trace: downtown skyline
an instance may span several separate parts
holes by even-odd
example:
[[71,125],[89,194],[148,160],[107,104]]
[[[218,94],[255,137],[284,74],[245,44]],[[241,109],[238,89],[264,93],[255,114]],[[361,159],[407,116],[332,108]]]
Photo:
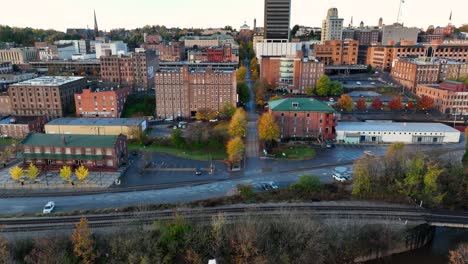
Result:
[[[106,31],[116,28],[125,28],[129,29],[141,27],[148,25],[164,25],[168,27],[195,28],[223,27],[227,25],[237,29],[246,21],[249,26],[253,27],[253,19],[257,18],[257,26],[263,26],[264,0],[236,0],[236,6],[227,8],[222,2],[230,3],[226,0],[202,0],[196,1],[188,0],[160,1],[136,0],[130,5],[126,2],[119,0],[112,1],[108,0],[97,1],[89,0],[82,0],[79,6],[73,6],[66,3],[73,1],[45,0],[41,2],[46,8],[47,13],[31,8],[21,8],[31,0],[20,2],[8,2],[3,4],[6,10],[12,10],[23,9],[20,17],[17,12],[5,12],[0,19],[0,24],[18,27],[27,27],[48,29],[52,28],[63,32],[67,28],[94,28],[93,10],[96,10],[99,28]],[[352,16],[355,27],[362,21],[367,25],[377,25],[378,19],[382,17],[385,25],[396,22],[399,0],[386,1],[383,3],[370,0],[354,0],[352,4],[347,0],[338,0],[313,3],[308,0],[292,0],[291,27],[296,24],[308,26],[321,27],[321,21],[325,18],[328,7],[338,7],[339,17],[343,18],[345,27],[349,24]],[[406,26],[412,26],[425,29],[430,25],[439,26],[444,26],[448,24],[451,10],[453,12],[452,23],[458,27],[468,22],[461,11],[468,9],[468,2],[461,0],[446,0],[443,6],[437,5],[435,0],[425,1],[423,6],[420,1],[412,0],[406,0],[403,5],[402,20]],[[74,13],[71,20],[70,12]],[[421,16],[422,11],[425,15]]]

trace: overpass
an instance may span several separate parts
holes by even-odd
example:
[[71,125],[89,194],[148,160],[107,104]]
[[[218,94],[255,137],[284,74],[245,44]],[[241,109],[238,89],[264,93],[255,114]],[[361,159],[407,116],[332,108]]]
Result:
[[468,228],[468,212],[442,211],[431,211],[415,206],[393,205],[370,205],[363,202],[345,202],[341,205],[335,205],[339,202],[325,202],[321,203],[303,203],[253,204],[247,204],[201,208],[176,208],[164,210],[156,210],[140,211],[136,207],[134,212],[118,212],[118,209],[112,210],[107,214],[80,214],[65,216],[52,216],[4,218],[0,219],[0,225],[3,233],[16,233],[36,231],[47,231],[72,230],[82,217],[88,218],[90,228],[103,228],[117,226],[125,226],[131,223],[138,222],[144,224],[150,224],[156,221],[172,221],[177,216],[181,216],[190,221],[206,224],[210,224],[213,218],[220,214],[224,215],[226,222],[234,222],[244,218],[253,217],[262,217],[273,218],[281,216],[299,217],[308,216],[321,220],[354,220],[369,223],[390,223],[406,225],[410,224],[415,225],[428,224],[432,226],[462,228]]

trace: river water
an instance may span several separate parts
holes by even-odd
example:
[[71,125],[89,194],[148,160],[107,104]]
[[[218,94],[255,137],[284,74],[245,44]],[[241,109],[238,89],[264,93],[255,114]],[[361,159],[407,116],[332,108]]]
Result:
[[445,264],[449,263],[448,256],[449,250],[453,249],[461,242],[468,242],[468,229],[438,228],[436,228],[434,238],[431,243],[422,248],[415,250],[395,255],[382,259],[366,262],[366,264],[416,264]]

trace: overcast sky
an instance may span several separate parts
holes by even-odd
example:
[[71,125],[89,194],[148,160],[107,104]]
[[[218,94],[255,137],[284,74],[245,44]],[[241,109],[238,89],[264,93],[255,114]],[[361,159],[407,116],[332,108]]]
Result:
[[[165,25],[171,27],[221,27],[229,24],[238,29],[246,20],[248,25],[252,26],[255,17],[259,26],[263,26],[264,0],[39,0],[15,0],[11,1],[1,0],[0,5],[1,9],[0,24],[12,26],[42,28],[46,29],[51,28],[63,31],[67,28],[75,27],[80,28],[93,27],[93,8],[96,10],[100,30],[125,27],[130,29],[147,25]],[[376,25],[379,18],[383,17],[385,25],[396,22],[399,0],[292,0],[292,6],[291,25],[296,24],[321,27],[321,22],[326,15],[327,9],[333,6],[338,8],[340,17],[345,19],[345,25],[348,25],[352,15],[356,26],[362,21],[367,25]],[[430,25],[441,26],[447,25],[451,10],[453,10],[452,23],[457,26],[468,23],[468,0],[405,0],[403,7],[403,21],[405,25],[426,28]]]

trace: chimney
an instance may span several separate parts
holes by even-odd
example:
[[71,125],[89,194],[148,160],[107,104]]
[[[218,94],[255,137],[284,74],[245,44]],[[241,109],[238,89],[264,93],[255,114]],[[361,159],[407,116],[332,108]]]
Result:
[[61,137],[61,141],[63,145],[66,145],[66,139],[65,135],[62,135]]

